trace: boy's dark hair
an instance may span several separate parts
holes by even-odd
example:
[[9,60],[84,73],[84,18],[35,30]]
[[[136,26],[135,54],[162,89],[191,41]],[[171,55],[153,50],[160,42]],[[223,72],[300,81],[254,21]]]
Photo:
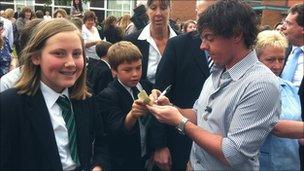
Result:
[[44,16],[43,12],[40,10],[38,10],[35,12],[36,18],[43,18]]
[[255,43],[258,32],[256,14],[248,4],[240,0],[219,0],[214,4],[210,6],[200,15],[197,26],[199,33],[206,29],[209,29],[214,32],[214,34],[225,37],[226,38],[230,38],[234,36],[242,34],[243,39],[244,37],[245,44],[247,48],[251,48]]
[[304,5],[302,2],[301,4],[297,4],[291,7],[290,11],[289,12],[293,14],[298,14],[296,18],[296,21],[299,26],[304,27],[304,23],[303,19],[304,15],[303,17],[304,7],[303,9]]
[[97,55],[101,58],[106,56],[108,52],[108,51],[112,44],[110,42],[102,41],[100,43],[96,44],[95,48],[96,52]]
[[109,63],[111,67],[113,70],[117,70],[118,66],[126,62],[128,63],[135,62],[142,59],[142,55],[140,51],[137,46],[136,46],[130,42],[126,41],[121,41],[114,44],[109,48],[107,56],[108,56]]

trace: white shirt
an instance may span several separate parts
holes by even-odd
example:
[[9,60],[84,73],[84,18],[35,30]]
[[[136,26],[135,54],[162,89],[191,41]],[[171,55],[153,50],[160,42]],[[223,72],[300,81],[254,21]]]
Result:
[[[292,82],[292,84],[298,88],[299,88],[302,79],[304,74],[304,56],[302,52],[298,59],[297,64],[296,70],[291,82]],[[293,54],[295,49],[297,48],[293,46],[292,52],[290,54],[286,62],[286,64],[287,66],[290,61],[290,58]],[[304,46],[299,47],[301,48],[304,53]]]
[[[147,78],[150,82],[154,84],[155,82],[155,76],[157,68],[162,56],[154,40],[151,35],[150,30],[151,23],[149,23],[143,30],[140,35],[139,34],[138,40],[146,40],[149,44],[149,56],[147,70]],[[173,29],[169,26],[168,25],[170,34],[169,37],[170,38],[177,36]]]
[[[82,35],[85,43],[96,41],[102,40],[101,39],[98,32],[97,28],[94,25],[90,31],[83,23],[82,28]],[[100,58],[96,53],[95,47],[97,46],[95,45],[88,48],[85,48],[86,57],[89,58],[97,59],[99,60]]]
[[[58,104],[56,102],[58,98],[61,94],[56,92],[50,88],[42,82],[40,82],[40,88],[42,92],[43,96],[49,112],[55,136],[57,146],[63,170],[72,170],[76,169],[76,163],[72,160],[71,153],[69,147],[68,130],[67,130],[65,122],[62,115],[62,111]],[[68,89],[67,88],[61,93],[69,97]]]
[[17,67],[19,68],[16,68],[12,70],[8,73],[1,77],[0,82],[0,92],[2,92],[10,88],[13,88],[18,80],[20,79],[22,73],[21,72],[21,67]]

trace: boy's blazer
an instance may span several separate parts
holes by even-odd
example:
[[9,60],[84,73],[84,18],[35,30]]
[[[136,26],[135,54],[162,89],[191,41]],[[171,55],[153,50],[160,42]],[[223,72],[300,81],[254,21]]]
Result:
[[[127,113],[132,109],[133,99],[131,95],[119,82],[116,78],[112,82],[98,95],[97,99],[97,103],[100,109],[100,114],[102,114],[104,119],[105,127],[105,131],[107,135],[109,142],[109,150],[111,154],[111,162],[113,170],[119,170],[123,169],[128,170],[140,170],[144,168],[144,161],[142,160],[141,153],[140,134],[138,122],[137,121],[132,131],[128,131],[125,126],[124,123]],[[142,87],[149,93],[151,89],[147,88],[146,83],[141,83]]]

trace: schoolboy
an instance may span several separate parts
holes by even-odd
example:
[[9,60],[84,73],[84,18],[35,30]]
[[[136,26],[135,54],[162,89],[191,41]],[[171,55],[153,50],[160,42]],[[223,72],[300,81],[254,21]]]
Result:
[[142,55],[137,47],[130,42],[122,41],[112,45],[108,52],[109,63],[113,74],[115,78],[97,97],[97,102],[100,107],[100,112],[103,116],[105,124],[105,129],[109,142],[109,151],[111,155],[111,164],[113,170],[144,170],[146,159],[149,158],[149,152],[147,142],[147,138],[149,134],[149,125],[152,120],[151,117],[147,111],[145,106],[141,100],[136,100],[137,98],[138,91],[145,90],[150,94],[150,88],[147,87],[145,83],[139,82],[142,74]]
[[107,86],[113,79],[111,71],[111,68],[108,62],[108,59],[107,54],[108,50],[112,44],[108,42],[104,41],[102,41],[97,44],[96,45],[95,49],[97,54],[100,58],[101,59],[97,59],[89,58],[88,62],[87,71],[87,75],[88,85],[90,89],[93,94],[98,95],[103,89],[107,87]]

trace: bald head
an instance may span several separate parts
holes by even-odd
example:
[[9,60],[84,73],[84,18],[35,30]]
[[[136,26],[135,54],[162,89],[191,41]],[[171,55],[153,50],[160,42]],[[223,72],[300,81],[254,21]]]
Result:
[[201,0],[197,5],[196,9],[197,17],[198,19],[199,14],[200,14],[205,11],[208,7],[216,2],[216,0]]

